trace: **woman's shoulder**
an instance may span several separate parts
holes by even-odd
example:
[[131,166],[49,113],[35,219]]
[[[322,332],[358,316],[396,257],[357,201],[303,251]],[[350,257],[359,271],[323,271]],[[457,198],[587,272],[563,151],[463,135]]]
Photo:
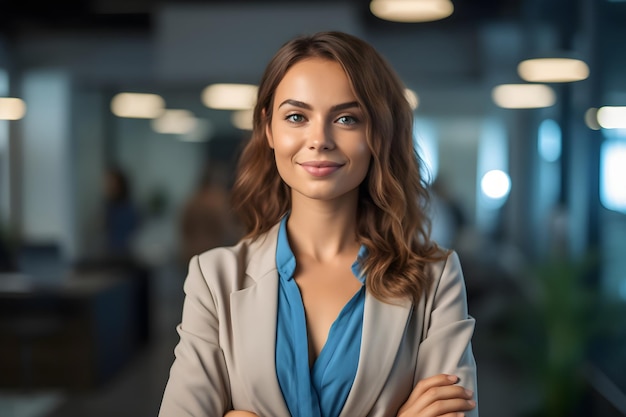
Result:
[[206,261],[216,262],[221,259],[238,258],[244,258],[253,257],[254,254],[260,251],[271,250],[275,247],[278,229],[278,224],[273,228],[257,237],[246,237],[240,240],[235,245],[215,247],[199,254],[198,257],[201,262]]
[[218,247],[208,250],[194,257],[191,262],[197,262],[199,271],[209,284],[222,284],[240,286],[245,285],[246,277],[254,280],[268,271],[275,268],[275,253],[277,232],[274,228],[257,238],[244,238],[234,245]]
[[439,247],[436,254],[431,261],[426,264],[426,268],[433,279],[440,279],[444,274],[458,270],[460,271],[460,267],[461,265],[459,257],[455,250]]
[[429,294],[429,298],[434,298],[450,291],[456,292],[465,293],[465,283],[460,260],[456,251],[452,250],[442,249],[442,254],[441,258],[428,263],[426,267],[431,281]]
[[227,246],[220,246],[209,249],[197,255],[198,259],[201,263],[208,261],[214,262],[224,258],[226,259],[230,257],[237,257],[244,253],[246,249],[250,244],[251,240],[247,238],[239,240],[236,244]]
[[245,260],[253,243],[252,239],[246,238],[231,246],[221,246],[210,249],[201,253],[196,256],[199,265],[202,272],[213,270],[221,270],[228,267],[241,266],[243,261]]

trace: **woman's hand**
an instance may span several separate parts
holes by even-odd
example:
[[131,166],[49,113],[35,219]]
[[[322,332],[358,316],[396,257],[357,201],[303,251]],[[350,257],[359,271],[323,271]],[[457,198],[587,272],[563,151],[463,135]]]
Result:
[[227,412],[225,416],[223,417],[260,417],[255,414],[251,412],[245,411],[236,410],[232,410],[228,412]]
[[398,417],[451,417],[462,416],[464,411],[472,410],[477,405],[473,397],[473,392],[455,384],[460,380],[454,375],[439,374],[419,381],[406,401],[399,410]]

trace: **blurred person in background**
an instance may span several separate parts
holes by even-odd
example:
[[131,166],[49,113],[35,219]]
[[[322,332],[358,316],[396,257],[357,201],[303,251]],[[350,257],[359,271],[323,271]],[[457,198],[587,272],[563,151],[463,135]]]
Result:
[[239,228],[230,209],[230,193],[224,178],[226,174],[226,167],[219,164],[209,167],[202,177],[199,185],[184,206],[181,215],[180,230],[182,246],[181,251],[182,262],[187,265],[192,257],[215,247],[233,244],[240,238]]
[[131,198],[131,188],[126,174],[119,168],[115,167],[111,167],[106,171],[104,180],[105,192],[105,234],[106,256],[116,258],[123,258],[131,256],[132,241],[139,227],[139,214]]
[[476,415],[476,367],[471,347],[474,319],[468,315],[463,276],[457,254],[441,248],[429,238],[425,206],[429,191],[420,175],[420,159],[414,149],[412,135],[413,116],[400,80],[383,58],[368,44],[353,36],[336,31],[295,38],[283,46],[269,63],[260,83],[252,136],[241,157],[232,199],[246,227],[247,236],[234,246],[214,249],[192,258],[184,287],[186,295],[181,323],[177,328],[180,338],[160,409],[160,417],[207,416],[429,416]]

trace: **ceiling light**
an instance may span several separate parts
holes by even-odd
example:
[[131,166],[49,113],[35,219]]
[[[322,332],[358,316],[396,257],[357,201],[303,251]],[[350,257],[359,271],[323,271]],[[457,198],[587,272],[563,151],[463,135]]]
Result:
[[503,84],[495,87],[492,91],[492,97],[495,103],[500,107],[513,109],[532,108],[538,108],[549,107],[555,104],[556,100],[556,95],[552,88],[546,85],[540,84]]
[[598,109],[597,115],[597,119],[598,123],[602,128],[607,129],[626,129],[626,106],[605,106]]
[[195,123],[194,129],[184,134],[178,135],[177,138],[180,141],[184,142],[199,143],[203,143],[209,141],[213,137],[215,129],[211,121],[207,119],[195,118]]
[[405,93],[405,97],[409,104],[412,110],[414,110],[418,107],[419,103],[419,99],[417,95],[413,90],[406,88],[404,92]]
[[582,60],[571,58],[556,57],[552,58],[537,58],[525,60],[518,64],[518,73],[523,80],[530,82],[572,82],[586,79],[589,75],[589,69],[586,63]]
[[152,127],[156,132],[166,134],[186,134],[193,130],[196,126],[196,119],[193,114],[193,113],[187,110],[167,109],[157,118],[151,121]]
[[231,121],[234,126],[239,129],[244,130],[253,130],[253,110],[251,109],[249,110],[242,110],[233,112],[231,116]]
[[425,22],[439,20],[450,16],[454,10],[454,6],[450,0],[372,0],[370,3],[370,9],[373,14],[378,17],[385,20],[400,22]]
[[585,113],[584,119],[587,126],[589,128],[593,130],[600,130],[601,126],[599,125],[597,116],[598,110],[598,109],[593,107],[588,109]]
[[215,109],[234,110],[244,110],[253,108],[256,102],[258,86],[247,84],[212,84],[205,88],[202,93],[202,101],[207,107]]
[[164,110],[165,103],[163,98],[157,94],[135,93],[119,93],[111,100],[111,109],[114,114],[119,117],[134,118],[145,118],[150,119],[158,117]]
[[18,120],[24,117],[26,110],[26,104],[22,99],[9,97],[0,97],[0,120]]
[[481,180],[481,190],[485,196],[491,199],[500,199],[505,198],[509,194],[511,187],[511,181],[508,174],[501,170],[491,170],[484,174]]

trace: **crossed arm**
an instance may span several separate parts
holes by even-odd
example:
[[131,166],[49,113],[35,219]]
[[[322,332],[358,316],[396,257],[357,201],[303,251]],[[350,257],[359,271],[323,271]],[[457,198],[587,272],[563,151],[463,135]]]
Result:
[[[411,394],[399,411],[396,417],[454,417],[464,415],[464,411],[472,410],[477,405],[473,398],[474,393],[457,384],[459,378],[453,375],[440,374],[422,380],[416,385]],[[232,410],[227,413],[224,417],[260,417],[256,414],[248,411]]]

